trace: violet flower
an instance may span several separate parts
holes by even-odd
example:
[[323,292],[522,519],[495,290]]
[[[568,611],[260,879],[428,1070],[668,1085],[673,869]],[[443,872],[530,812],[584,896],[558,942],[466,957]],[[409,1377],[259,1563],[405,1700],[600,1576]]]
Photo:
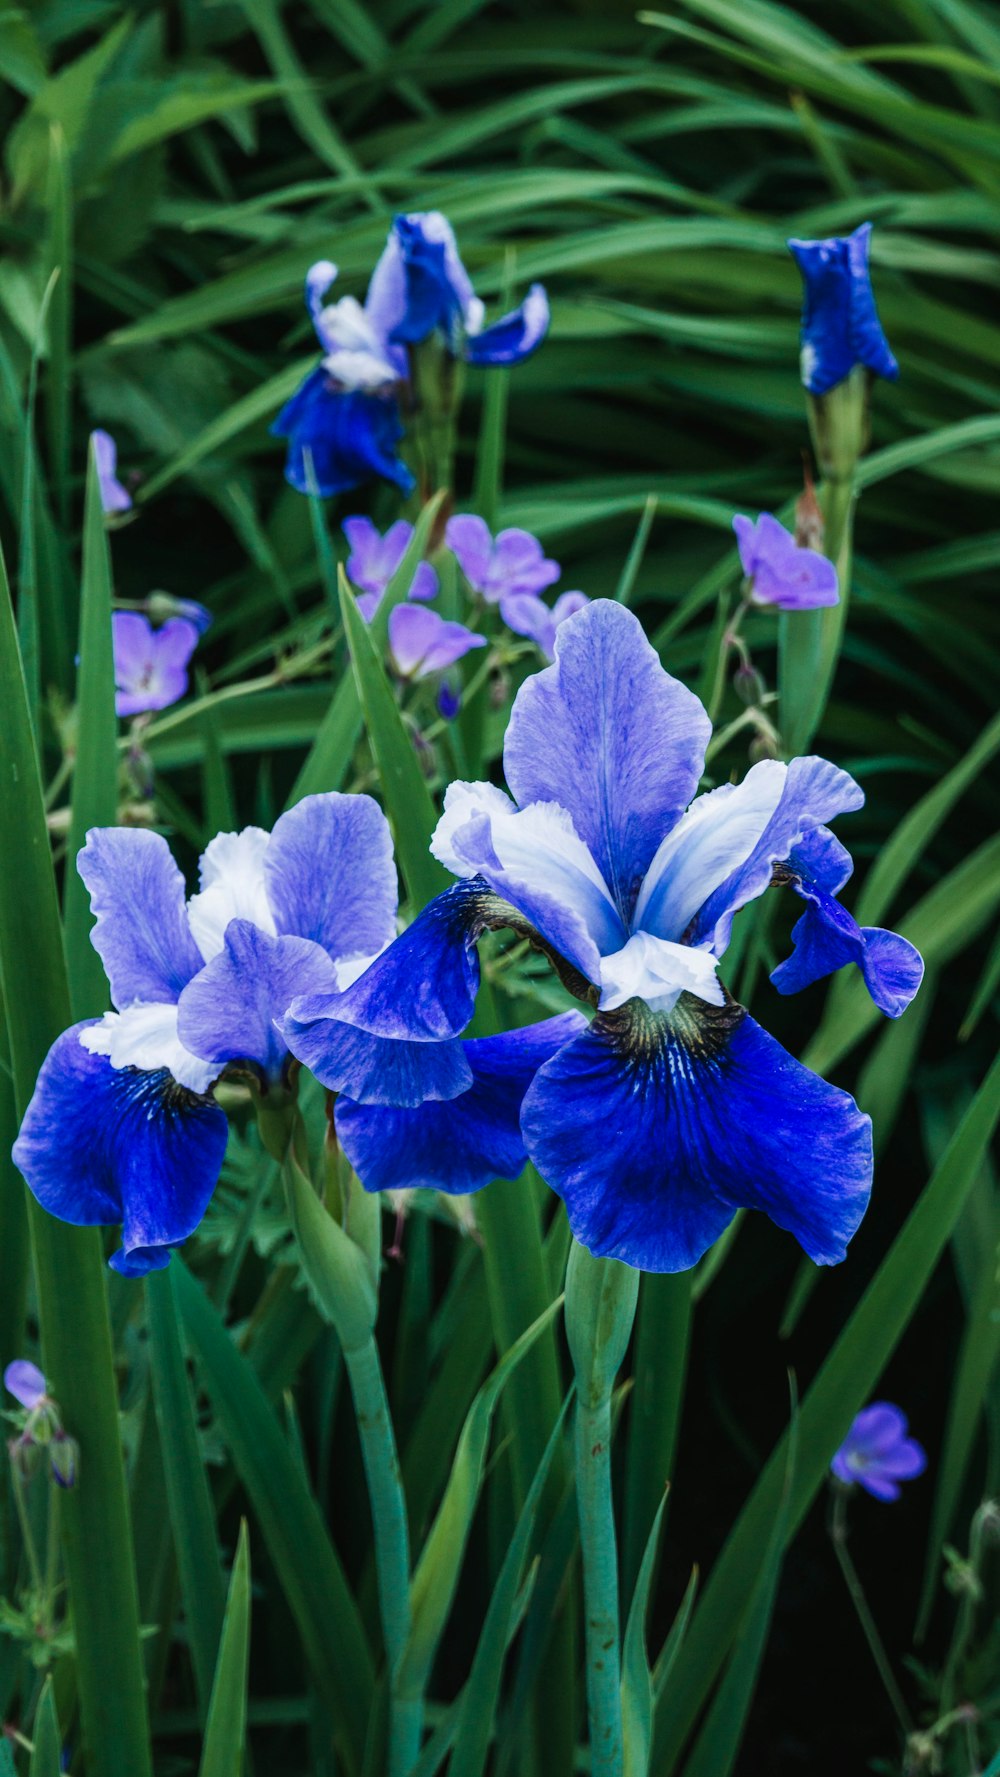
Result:
[[17,1359],[8,1364],[4,1372],[4,1386],[26,1410],[33,1410],[47,1395],[47,1385],[45,1377],[35,1364],[25,1359]]
[[763,512],[755,523],[744,515],[736,515],[732,521],[744,574],[750,587],[749,600],[759,606],[772,606],[782,610],[795,611],[835,605],[839,602],[838,576],[834,564],[817,551],[798,545],[793,537],[772,514]]
[[927,1466],[926,1453],[921,1445],[908,1434],[908,1418],[897,1405],[887,1402],[875,1402],[862,1410],[855,1418],[846,1438],[832,1459],[831,1472],[844,1484],[857,1483],[874,1497],[884,1501],[893,1501],[900,1496],[900,1482],[919,1476]]
[[[346,564],[347,577],[358,590],[357,605],[366,622],[370,622],[390,581],[397,570],[412,539],[414,526],[404,520],[397,521],[382,535],[369,517],[355,516],[345,520],[342,528],[352,549]],[[421,561],[417,566],[407,596],[416,600],[432,600],[438,592],[438,576],[429,562]]]
[[172,618],[157,630],[140,612],[116,611],[112,616],[117,715],[126,716],[165,709],[182,698],[188,690],[188,664],[199,639],[199,629],[185,618]]
[[402,678],[419,680],[447,669],[471,650],[486,646],[486,638],[476,634],[460,623],[443,619],[437,612],[419,604],[399,604],[390,613],[388,629],[390,653],[396,670]]
[[489,604],[498,604],[503,621],[508,622],[508,611],[518,613],[511,601],[524,595],[537,595],[559,578],[561,570],[557,562],[545,557],[541,543],[526,530],[509,527],[493,537],[485,521],[476,514],[462,514],[449,519],[445,533],[446,544],[455,556],[472,592]]

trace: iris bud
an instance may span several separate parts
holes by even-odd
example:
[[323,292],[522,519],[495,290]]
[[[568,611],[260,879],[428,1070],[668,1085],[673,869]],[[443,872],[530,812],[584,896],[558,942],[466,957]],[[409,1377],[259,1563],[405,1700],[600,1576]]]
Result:
[[748,708],[760,704],[766,689],[764,681],[760,673],[751,664],[742,664],[733,676],[733,686],[741,702]]
[[57,1484],[64,1488],[74,1487],[77,1477],[79,1458],[79,1449],[76,1440],[60,1430],[53,1438],[49,1448],[49,1458],[52,1475]]

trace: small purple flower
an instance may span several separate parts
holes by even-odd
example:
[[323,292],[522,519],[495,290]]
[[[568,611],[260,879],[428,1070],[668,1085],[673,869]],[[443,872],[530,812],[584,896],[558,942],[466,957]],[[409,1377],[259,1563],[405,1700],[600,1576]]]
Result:
[[91,433],[91,443],[95,459],[102,505],[105,514],[115,514],[131,509],[133,504],[130,494],[117,478],[117,448],[114,440],[108,432],[98,429]]
[[184,696],[188,688],[187,666],[199,639],[197,626],[183,618],[173,618],[155,630],[146,617],[137,612],[115,611],[112,618],[116,693],[116,714],[123,716],[164,709]]
[[[366,622],[370,622],[387,586],[398,568],[413,537],[413,526],[404,520],[398,520],[382,535],[368,517],[355,516],[345,520],[342,528],[352,549],[346,565],[347,576],[359,590],[357,605]],[[407,595],[410,599],[432,600],[438,592],[438,576],[429,562],[421,561],[417,566]]]
[[563,592],[551,608],[536,594],[518,594],[504,600],[504,617],[507,625],[516,633],[532,639],[548,661],[554,660],[556,632],[561,623],[591,602],[581,590]]
[[10,1362],[4,1372],[4,1384],[9,1393],[13,1395],[24,1408],[32,1410],[45,1398],[47,1391],[46,1379],[38,1367],[29,1360],[20,1359]]
[[734,516],[733,523],[744,573],[751,587],[750,598],[754,604],[792,611],[836,605],[839,599],[838,579],[835,566],[824,556],[813,550],[799,546],[792,535],[770,513],[762,513],[755,523],[743,515]]
[[486,638],[475,634],[462,624],[445,620],[436,612],[422,605],[401,604],[395,607],[389,616],[389,644],[394,665],[402,678],[419,680],[447,669],[471,650],[486,646]]
[[908,1419],[900,1408],[888,1402],[876,1402],[863,1409],[856,1417],[845,1440],[831,1461],[831,1471],[841,1482],[858,1484],[874,1497],[884,1501],[893,1501],[900,1496],[899,1482],[917,1477],[926,1469],[927,1458],[923,1447],[908,1434]]
[[521,595],[537,595],[557,579],[561,571],[559,564],[545,557],[540,541],[520,528],[504,529],[494,539],[485,521],[477,515],[465,514],[452,517],[446,526],[445,541],[455,556],[472,591],[488,603],[499,605],[501,616],[507,621],[512,599]]

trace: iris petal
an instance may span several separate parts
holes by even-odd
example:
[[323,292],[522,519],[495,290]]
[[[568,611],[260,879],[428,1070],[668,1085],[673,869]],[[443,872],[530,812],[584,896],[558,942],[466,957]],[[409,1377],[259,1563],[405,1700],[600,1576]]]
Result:
[[391,836],[386,816],[368,795],[330,792],[306,797],[276,822],[262,862],[267,898],[279,931],[315,941],[333,958],[372,956],[395,936],[398,889]]
[[278,1079],[287,1050],[276,1025],[297,995],[327,992],[336,986],[335,963],[319,945],[304,937],[268,935],[246,919],[233,919],[227,927],[223,951],[214,957],[182,993],[178,1008],[178,1032],[185,1046],[220,1067],[239,1060],[256,1063],[270,1080]]
[[190,930],[185,909],[185,882],[164,838],[152,832],[127,828],[91,829],[78,858],[78,870],[88,890],[96,922],[91,939],[108,975],[113,1003],[121,1010],[138,1001],[173,1003],[203,962]]
[[544,287],[537,283],[532,285],[520,306],[480,332],[467,337],[464,356],[472,363],[482,365],[502,365],[520,362],[532,353],[543,341],[548,331],[550,318],[549,304]]

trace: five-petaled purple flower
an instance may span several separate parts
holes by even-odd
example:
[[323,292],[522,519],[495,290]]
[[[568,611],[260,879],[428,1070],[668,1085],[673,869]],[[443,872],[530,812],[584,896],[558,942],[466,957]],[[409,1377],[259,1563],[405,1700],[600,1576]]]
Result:
[[[359,591],[357,604],[366,622],[370,622],[390,581],[398,568],[412,539],[414,526],[404,520],[398,520],[382,535],[368,517],[354,516],[345,520],[342,528],[352,549],[346,564],[346,575]],[[438,576],[430,563],[421,560],[417,566],[407,594],[409,599],[425,601],[433,599],[438,592]]]
[[744,573],[750,588],[751,603],[793,611],[836,605],[839,597],[837,572],[834,564],[817,551],[798,545],[793,537],[772,514],[763,512],[755,523],[746,516],[738,515],[732,520]]
[[510,928],[547,954],[568,989],[597,1013],[586,1029],[581,1020],[534,1075],[520,1108],[522,1143],[542,1175],[565,1200],[573,1233],[590,1250],[648,1270],[675,1271],[693,1265],[743,1206],[763,1210],[821,1264],[839,1261],[868,1204],[872,1165],[870,1121],[849,1097],[795,1060],[727,994],[716,973],[737,912],[774,883],[789,885],[807,904],[792,934],[793,953],[771,976],[780,992],[791,993],[853,960],[882,1011],[898,1016],[917,990],[923,964],[909,942],[885,930],[859,927],[834,897],[851,872],[851,859],[824,823],[862,804],[862,792],[847,773],[819,758],[761,762],[743,780],[695,797],[711,723],[695,696],[666,673],[633,614],[617,603],[598,599],[559,627],[555,664],[526,680],[515,700],[503,752],[510,797],[490,783],[451,785],[431,849],[461,881],[438,897],[345,994],[299,997],[283,1023],[289,1046],[323,1082],[347,1095],[335,1112],[342,1145],[368,1189],[426,1182],[429,1144],[451,1189],[469,1189],[491,1176],[482,1159],[510,1102],[460,1037],[472,1015],[479,975],[476,941],[487,929]]
[[802,273],[804,284],[804,304],[801,328],[801,378],[807,391],[819,397],[844,380],[858,364],[873,374],[894,380],[898,375],[898,366],[881,327],[870,280],[869,252],[872,223],[864,223],[849,236],[815,240],[790,239],[788,245]]
[[863,1409],[855,1418],[845,1440],[831,1460],[831,1471],[843,1484],[857,1483],[873,1496],[884,1501],[893,1501],[900,1496],[900,1482],[919,1476],[926,1468],[927,1458],[923,1447],[908,1434],[908,1418],[897,1405],[886,1402],[876,1402]]
[[408,493],[414,478],[396,452],[403,433],[398,400],[399,386],[410,380],[409,350],[434,333],[453,355],[481,365],[512,364],[526,357],[543,339],[548,327],[548,306],[543,287],[533,284],[521,307],[484,329],[482,303],[476,298],[447,220],[438,211],[397,216],[371,279],[364,305],[349,295],[330,305],[323,301],[338,272],[330,261],[317,262],[306,275],[305,298],[324,357],[273,422],[272,433],[289,439],[285,476],[299,492],[331,495],[381,475]]
[[107,516],[131,510],[133,503],[131,496],[117,477],[117,448],[113,437],[105,430],[97,429],[91,433],[91,441],[97,473],[102,508]]
[[182,698],[188,690],[188,664],[199,639],[199,628],[185,617],[174,617],[156,629],[143,614],[130,611],[115,611],[112,616],[117,715],[126,716],[164,709]]
[[390,652],[393,664],[400,678],[418,680],[444,671],[471,650],[485,647],[487,638],[477,635],[459,622],[445,620],[439,613],[423,605],[405,604],[396,605],[389,616],[388,631]]
[[[455,556],[472,592],[489,604],[498,605],[504,621],[518,633],[526,634],[525,600],[537,596],[557,579],[561,571],[558,563],[544,556],[542,545],[533,535],[519,528],[504,529],[494,539],[485,521],[477,515],[463,514],[450,518],[445,529],[445,543]],[[538,612],[539,623],[544,624],[544,617]]]
[[14,1160],[42,1206],[61,1219],[76,1224],[122,1223],[122,1245],[110,1263],[125,1276],[166,1265],[170,1248],[186,1239],[200,1221],[219,1176],[227,1140],[226,1117],[211,1096],[212,1085],[229,1064],[250,1075],[264,1092],[285,1080],[288,1055],[276,1024],[296,994],[345,989],[395,934],[397,885],[388,823],[368,796],[331,793],[308,797],[279,819],[270,835],[257,827],[216,836],[200,860],[200,890],[186,902],[183,878],[162,836],[137,829],[92,829],[77,862],[96,918],[92,940],[103,961],[116,1011],[74,1025],[56,1040],[42,1068],[14,1148]]

